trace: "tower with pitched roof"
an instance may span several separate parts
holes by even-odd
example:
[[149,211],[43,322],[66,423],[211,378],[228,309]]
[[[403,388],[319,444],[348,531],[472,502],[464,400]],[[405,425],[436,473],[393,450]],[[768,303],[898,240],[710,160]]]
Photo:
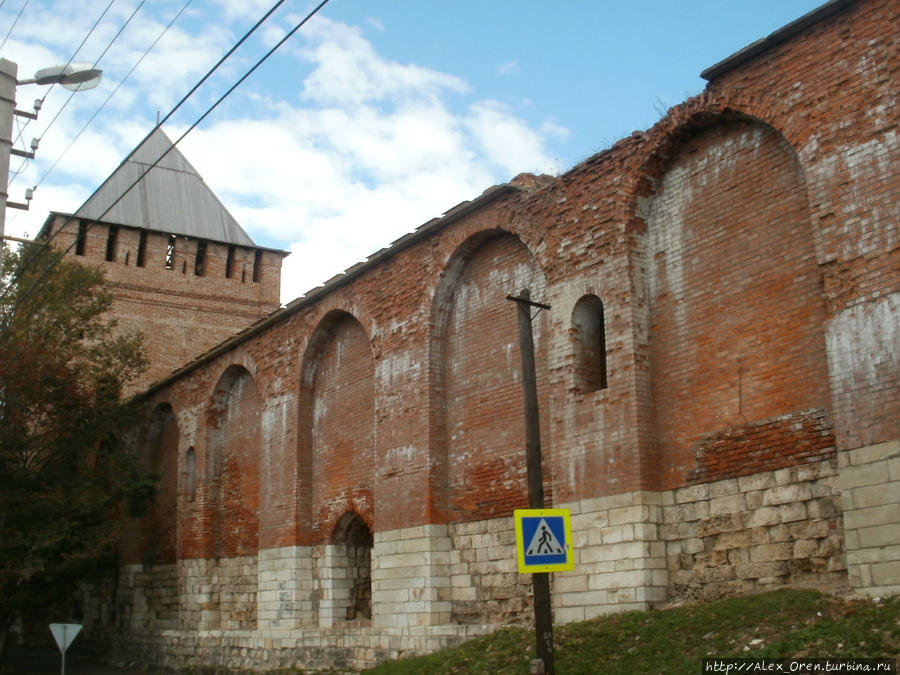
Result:
[[81,262],[102,267],[114,293],[113,313],[125,327],[142,331],[150,367],[136,387],[141,389],[161,379],[280,307],[280,275],[284,251],[257,246],[161,129],[155,129],[74,214],[51,212],[38,236]]

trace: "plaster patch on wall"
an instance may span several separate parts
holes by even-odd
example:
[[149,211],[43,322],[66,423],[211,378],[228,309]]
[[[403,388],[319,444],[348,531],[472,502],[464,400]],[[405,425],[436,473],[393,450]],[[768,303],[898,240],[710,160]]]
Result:
[[[834,248],[824,254],[820,251],[820,263],[838,258],[848,260],[863,256],[876,250],[891,250],[900,245],[900,200],[885,200],[880,188],[882,177],[896,174],[897,157],[900,153],[900,140],[894,129],[879,137],[854,146],[843,145],[817,163],[807,166],[810,202],[820,214],[834,213],[831,228],[845,228],[851,225],[855,236],[834,236],[835,232],[820,228],[819,238],[835,241]],[[894,212],[883,211],[884,204],[891,204]],[[804,154],[813,153],[812,148]]]
[[[893,293],[876,302],[854,305],[834,317],[826,327],[826,337],[831,389],[835,401],[836,433],[839,449],[854,448],[888,439],[896,434],[897,417],[889,414],[890,409],[896,411],[897,392],[900,369],[900,324],[896,321],[900,310],[900,293]],[[884,420],[881,424],[859,425],[858,419],[868,419],[873,411]]]
[[389,392],[401,385],[403,381],[419,379],[421,372],[421,364],[418,358],[414,357],[409,351],[392,353],[381,359],[375,365],[377,378],[380,386],[383,390]]
[[[678,297],[684,288],[684,258],[678,254],[683,248],[685,213],[693,198],[688,169],[681,167],[672,167],[666,175],[662,197],[654,200],[647,220],[650,237],[648,274],[650,298],[659,298],[663,281],[667,282],[669,292]],[[687,325],[686,308],[683,302],[675,302],[676,329],[681,330]],[[659,212],[673,215],[670,222],[660,222]],[[654,263],[657,255],[662,259]]]
[[900,292],[885,297],[878,302],[856,305],[835,316],[828,325],[826,336],[832,385],[837,390],[843,389],[843,382],[852,381],[858,387],[880,388],[886,375],[900,373],[900,326],[895,319],[900,312]]

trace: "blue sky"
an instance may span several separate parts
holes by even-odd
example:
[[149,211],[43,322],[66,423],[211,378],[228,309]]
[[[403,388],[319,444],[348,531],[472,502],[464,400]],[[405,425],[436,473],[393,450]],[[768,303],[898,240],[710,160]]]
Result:
[[[332,0],[178,146],[258,244],[292,251],[285,262],[282,300],[289,301],[433,217],[524,171],[560,174],[636,129],[647,129],[670,107],[703,90],[702,70],[822,4],[819,0],[576,0],[553,2],[530,0]],[[35,234],[49,211],[74,211],[139,141],[237,39],[271,6],[270,0],[194,0],[127,79],[122,80],[186,0],[147,0],[113,42],[141,0],[3,0],[0,6],[0,41],[25,6],[0,55],[19,64],[20,79],[47,65],[66,62],[94,24],[98,25],[75,58],[93,63],[103,52],[104,81],[97,89],[77,94],[60,113],[69,93],[56,86],[47,96],[39,120],[22,130],[21,148],[40,135],[39,155],[29,163],[13,161],[10,200],[22,201],[25,188],[38,185],[29,213],[7,212],[7,234]],[[174,140],[255,61],[317,3],[289,0],[163,128]],[[19,87],[19,108],[47,92],[36,86]],[[93,114],[94,120],[67,151],[67,146]]]

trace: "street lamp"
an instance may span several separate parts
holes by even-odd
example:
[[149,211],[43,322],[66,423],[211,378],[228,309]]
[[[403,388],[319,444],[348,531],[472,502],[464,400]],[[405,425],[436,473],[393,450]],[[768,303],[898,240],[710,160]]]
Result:
[[59,83],[68,90],[77,91],[91,89],[97,86],[101,80],[102,70],[93,68],[90,63],[71,63],[63,65],[59,65],[39,70],[32,79],[19,80],[18,85],[33,84],[47,85]]
[[44,85],[59,84],[72,91],[80,91],[94,88],[99,84],[102,74],[101,70],[94,68],[91,64],[75,63],[55,66],[39,70],[32,79],[17,80],[17,64],[6,59],[0,58],[0,248],[5,238],[5,215],[7,205],[26,209],[28,205],[19,205],[8,202],[8,181],[10,157],[13,151],[12,144],[12,133],[13,119],[15,115],[36,119],[36,114],[15,110],[15,95],[17,85],[36,84]]

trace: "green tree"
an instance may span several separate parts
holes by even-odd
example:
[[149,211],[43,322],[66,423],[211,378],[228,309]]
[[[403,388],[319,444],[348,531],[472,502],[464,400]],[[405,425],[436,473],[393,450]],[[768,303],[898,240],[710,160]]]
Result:
[[0,281],[0,449],[0,664],[10,629],[17,616],[61,603],[77,582],[89,580],[114,563],[117,538],[127,509],[136,516],[153,497],[153,482],[124,440],[140,404],[122,399],[125,385],[146,368],[140,338],[122,332],[108,314],[112,299],[100,270],[65,260],[54,265],[59,253],[46,246],[24,245],[17,251],[3,251]]

